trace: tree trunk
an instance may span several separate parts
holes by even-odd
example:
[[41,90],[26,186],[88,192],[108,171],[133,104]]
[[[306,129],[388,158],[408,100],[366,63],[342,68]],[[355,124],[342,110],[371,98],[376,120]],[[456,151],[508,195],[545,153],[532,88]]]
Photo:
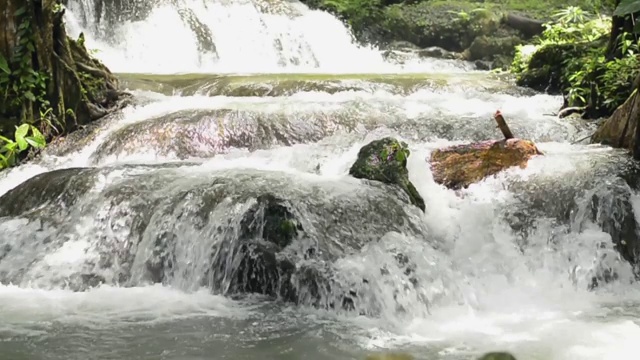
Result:
[[[632,19],[635,17],[629,16],[621,17],[615,16],[612,19],[611,31],[605,54],[608,61],[618,58],[622,58],[621,40],[621,36],[625,33],[633,34],[634,23]],[[620,4],[620,0],[616,0],[614,9]]]
[[637,123],[640,116],[640,100],[637,91],[628,98],[624,104],[617,108],[614,112],[598,129],[592,138],[592,142],[601,143],[615,147],[627,149],[633,151],[636,146],[637,132],[638,128]]
[[[7,133],[15,121],[37,124],[47,135],[51,135],[51,129],[55,126],[60,133],[68,133],[85,124],[104,116],[115,106],[120,94],[117,90],[117,80],[103,64],[90,56],[83,43],[83,37],[77,40],[72,40],[67,36],[63,21],[64,9],[61,5],[61,0],[0,0],[0,53],[9,63],[12,73],[9,81],[20,84],[33,84],[5,94],[12,105],[3,106],[0,116],[0,131]],[[30,71],[19,70],[26,68]]]

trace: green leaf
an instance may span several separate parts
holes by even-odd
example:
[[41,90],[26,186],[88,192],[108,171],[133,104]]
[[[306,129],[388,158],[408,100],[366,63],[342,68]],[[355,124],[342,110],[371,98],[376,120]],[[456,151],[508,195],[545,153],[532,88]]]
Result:
[[36,98],[34,94],[30,91],[25,91],[24,96],[30,101],[35,102],[36,100]]
[[619,4],[615,10],[613,14],[615,16],[620,16],[620,17],[638,12],[640,12],[640,0],[621,0]]
[[29,147],[29,143],[26,141],[24,137],[23,137],[15,139],[17,144],[18,144],[19,151],[23,151],[27,149]]
[[15,163],[15,152],[9,152],[6,159],[7,166],[13,166]]
[[14,141],[1,135],[0,136],[0,140],[1,140],[7,143],[13,143]]
[[14,16],[18,17],[26,13],[27,8],[28,7],[24,6],[20,8],[14,13]]
[[20,139],[24,139],[24,138],[27,134],[29,130],[30,125],[25,123],[24,123],[17,127],[16,126],[15,137],[16,141],[20,141]]
[[26,137],[25,140],[28,144],[35,148],[39,149],[44,148],[46,144],[44,140],[43,139],[39,139],[32,137]]
[[15,151],[17,144],[18,143],[13,142],[5,144],[1,149],[0,147],[0,153],[11,153]]
[[33,141],[36,145],[33,144],[31,145],[37,148],[44,148],[46,145],[46,140],[43,134],[36,127],[32,126],[31,127],[32,136],[26,138],[28,142],[29,140]]
[[10,74],[11,72],[7,61],[0,53],[0,71],[4,72],[6,74]]

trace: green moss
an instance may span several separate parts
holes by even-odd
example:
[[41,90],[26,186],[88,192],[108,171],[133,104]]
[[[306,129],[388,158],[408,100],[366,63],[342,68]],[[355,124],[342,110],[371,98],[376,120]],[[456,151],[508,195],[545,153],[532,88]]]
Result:
[[491,5],[476,4],[468,2],[457,2],[435,1],[433,2],[424,2],[410,5],[398,4],[390,6],[385,9],[385,19],[383,25],[386,38],[390,40],[403,40],[411,42],[421,47],[436,46],[452,51],[461,51],[467,48],[476,36],[490,33],[497,30],[503,14]]
[[407,144],[392,138],[384,138],[382,139],[373,141],[360,149],[357,159],[350,169],[349,174],[355,178],[372,180],[399,186],[409,197],[410,202],[424,211],[425,207],[424,201],[408,177],[407,160],[410,152]]
[[478,359],[480,360],[516,360],[516,359],[512,354],[505,352],[492,352],[490,353],[484,354],[483,356]]

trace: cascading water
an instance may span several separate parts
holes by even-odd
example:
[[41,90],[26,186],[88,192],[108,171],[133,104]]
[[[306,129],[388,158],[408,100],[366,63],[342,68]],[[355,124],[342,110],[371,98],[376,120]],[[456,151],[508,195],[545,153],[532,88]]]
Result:
[[[623,153],[606,147],[570,144],[592,131],[592,124],[547,116],[560,104],[558,97],[530,94],[486,73],[467,71],[467,64],[428,59],[403,65],[386,62],[378,50],[354,45],[347,29],[335,18],[295,2],[69,0],[67,22],[76,36],[80,31],[112,70],[125,73],[200,73],[188,75],[129,74],[120,76],[136,97],[135,104],[49,148],[42,158],[0,174],[0,358],[105,359],[311,358],[320,359],[362,358],[375,349],[401,349],[421,359],[468,359],[486,350],[509,349],[521,359],[635,359],[640,332],[633,268],[614,251],[613,244],[635,240],[640,202],[633,180],[640,169]],[[456,193],[435,184],[425,159],[434,149],[455,143],[484,140],[498,135],[489,116],[499,107],[517,135],[534,140],[545,155],[532,160],[526,169],[512,169]],[[425,214],[409,204],[399,189],[348,177],[347,172],[362,145],[384,136],[395,136],[410,143],[409,174],[427,204]]]
[[[70,36],[77,36],[83,30],[88,48],[98,48],[96,56],[108,64],[112,71],[150,73],[199,72],[244,72],[249,73],[284,72],[360,72],[397,71],[399,67],[386,63],[381,52],[373,48],[354,44],[353,38],[349,31],[338,19],[323,11],[312,11],[298,1],[244,0],[225,1],[179,0],[145,1],[128,0],[109,2],[86,0],[70,0],[67,20]],[[410,60],[403,67],[409,70],[425,70],[424,66]],[[442,62],[431,62],[431,67],[446,67],[453,69],[461,65]]]

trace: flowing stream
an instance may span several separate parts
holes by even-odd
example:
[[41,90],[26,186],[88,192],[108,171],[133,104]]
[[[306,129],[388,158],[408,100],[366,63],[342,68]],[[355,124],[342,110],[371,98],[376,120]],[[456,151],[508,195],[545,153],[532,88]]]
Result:
[[[488,350],[511,350],[520,360],[637,359],[640,339],[640,296],[633,269],[614,249],[614,242],[637,242],[638,168],[624,153],[604,146],[571,143],[591,133],[595,124],[551,116],[561,99],[517,88],[507,79],[474,70],[470,64],[399,54],[392,57],[375,48],[355,45],[348,29],[334,17],[294,1],[266,0],[118,0],[69,0],[66,20],[73,37],[83,32],[87,43],[135,96],[134,104],[51,147],[43,157],[0,174],[0,356],[6,359],[361,359],[373,352],[404,351],[420,359],[471,359]],[[533,159],[526,169],[514,168],[455,193],[434,183],[426,158],[438,147],[499,137],[490,115],[500,108],[517,136],[534,140],[546,155]],[[406,203],[395,188],[350,178],[347,173],[361,146],[384,136],[394,136],[410,144],[409,176],[426,202],[425,214]],[[241,252],[265,245],[248,232],[247,218],[268,227],[268,215],[286,208],[297,220],[297,236],[280,250],[277,260]],[[295,269],[286,289],[279,284],[283,263]]]

